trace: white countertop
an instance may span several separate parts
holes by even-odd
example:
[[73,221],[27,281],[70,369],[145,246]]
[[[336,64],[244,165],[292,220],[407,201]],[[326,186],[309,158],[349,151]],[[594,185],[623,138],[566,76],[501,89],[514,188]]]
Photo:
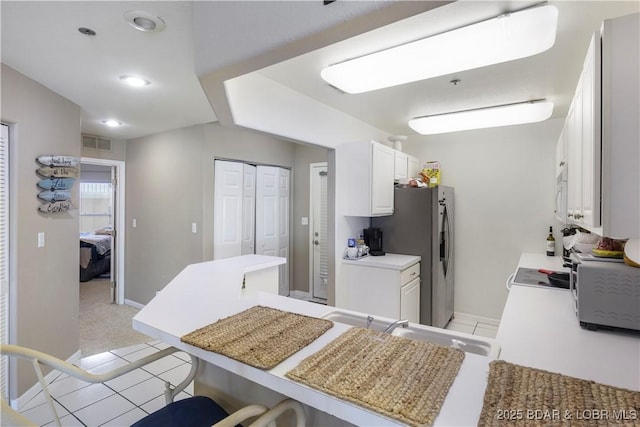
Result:
[[[591,331],[580,328],[574,309],[574,304],[571,293],[567,290],[561,290],[538,287],[513,286],[509,293],[496,338],[502,347],[500,359],[517,364],[537,368],[633,390],[640,390],[640,335],[624,332],[615,332],[602,330]],[[562,258],[533,254],[522,254],[520,266],[534,268],[546,268],[561,271]]]
[[[133,318],[133,328],[208,362],[322,411],[329,413],[350,423],[366,426],[397,426],[401,424],[367,409],[342,400],[286,378],[285,374],[303,359],[318,351],[341,334],[351,326],[335,322],[332,328],[315,341],[269,371],[254,368],[216,353],[210,352],[181,342],[180,337],[194,330],[258,304],[292,312],[318,317],[322,317],[336,308],[266,293],[241,293],[242,275],[248,270],[270,265],[268,259],[239,260],[235,259],[220,260],[188,266]],[[435,425],[476,425],[481,410],[490,361],[487,357],[466,353],[464,361],[435,421]]]
[[421,261],[421,256],[395,254],[387,253],[382,256],[370,256],[372,255],[357,259],[343,259],[343,264],[373,267],[398,270],[402,271]]

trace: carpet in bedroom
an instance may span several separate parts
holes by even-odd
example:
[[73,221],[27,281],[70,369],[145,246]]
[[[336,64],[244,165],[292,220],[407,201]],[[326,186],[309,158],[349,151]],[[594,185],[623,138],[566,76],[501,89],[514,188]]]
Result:
[[110,304],[110,279],[97,279],[80,283],[80,305],[79,309],[80,331],[80,350],[83,357],[135,344],[151,341],[153,339],[132,329],[131,322],[133,317],[140,310],[127,305]]

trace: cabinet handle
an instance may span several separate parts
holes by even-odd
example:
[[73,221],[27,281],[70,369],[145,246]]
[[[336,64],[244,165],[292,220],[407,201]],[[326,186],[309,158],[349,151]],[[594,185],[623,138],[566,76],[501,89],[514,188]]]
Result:
[[580,219],[584,217],[583,215],[579,213],[575,213],[573,217],[575,218],[573,219]]
[[418,273],[414,272],[413,272],[409,275],[414,276]]
[[566,163],[563,161],[562,160],[559,164],[560,167],[564,166]]

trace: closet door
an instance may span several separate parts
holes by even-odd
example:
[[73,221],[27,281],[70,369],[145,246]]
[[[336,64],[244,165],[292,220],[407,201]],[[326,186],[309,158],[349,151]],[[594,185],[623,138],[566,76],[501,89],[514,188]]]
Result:
[[278,216],[279,206],[279,168],[267,166],[257,166],[256,210],[256,253],[266,255],[275,256],[279,256],[279,226]]
[[256,201],[256,167],[248,164],[243,164],[243,184],[242,217],[241,221],[242,225],[242,233],[241,254],[255,254],[255,223]]
[[242,255],[242,215],[243,193],[243,181],[244,167],[243,163],[216,160],[214,164],[214,255],[214,260]]
[[286,258],[287,262],[280,266],[279,277],[279,294],[289,296],[289,232],[290,224],[289,217],[290,195],[290,170],[279,168],[279,180],[278,199],[279,203],[278,220],[278,251],[279,256]]

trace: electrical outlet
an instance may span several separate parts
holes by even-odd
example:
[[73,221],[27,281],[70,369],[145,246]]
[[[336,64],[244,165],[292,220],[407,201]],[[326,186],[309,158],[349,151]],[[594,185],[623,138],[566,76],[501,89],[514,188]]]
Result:
[[309,223],[309,218],[307,217],[302,217],[301,220],[301,225],[308,225]]
[[132,227],[135,228],[137,227],[137,220],[138,219],[134,218],[132,220]]
[[38,249],[45,246],[45,233],[43,232],[39,232],[37,236]]
[[196,223],[192,223],[191,226],[191,230],[193,234],[197,233],[197,225]]

